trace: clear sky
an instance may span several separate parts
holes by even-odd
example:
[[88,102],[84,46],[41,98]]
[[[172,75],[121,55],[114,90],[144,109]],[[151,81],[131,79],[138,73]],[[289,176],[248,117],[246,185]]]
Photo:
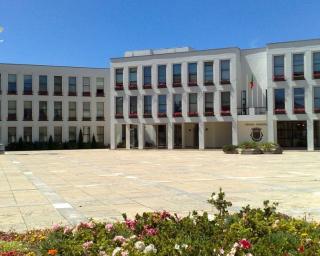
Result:
[[320,0],[314,0],[144,0],[0,0],[0,23],[5,29],[0,35],[0,40],[4,40],[0,45],[0,63],[22,63],[82,66],[102,67],[109,66],[109,58],[123,56],[124,51],[151,48],[166,48],[184,46],[190,46],[196,49],[203,49],[236,46],[243,48],[261,47],[270,42],[286,41],[303,39],[320,38]]

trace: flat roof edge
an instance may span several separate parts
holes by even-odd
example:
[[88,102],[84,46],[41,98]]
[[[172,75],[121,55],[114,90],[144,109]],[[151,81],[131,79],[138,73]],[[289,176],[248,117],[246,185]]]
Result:
[[61,68],[67,68],[84,69],[93,69],[106,70],[111,69],[108,67],[104,67],[106,68],[100,67],[92,67],[78,66],[74,66],[56,65],[39,64],[35,64],[17,63],[0,63],[0,65],[8,65],[25,66],[31,66],[44,67]]

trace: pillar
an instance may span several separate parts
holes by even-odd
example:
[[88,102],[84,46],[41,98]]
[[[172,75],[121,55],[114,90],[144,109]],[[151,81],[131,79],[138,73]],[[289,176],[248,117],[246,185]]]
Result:
[[114,133],[116,133],[115,128],[115,124],[112,123],[110,127],[111,131],[110,129],[110,149],[116,149],[116,145],[115,138],[116,134]]
[[143,124],[139,124],[138,127],[138,149],[143,149],[144,147],[144,126]]
[[185,148],[185,124],[183,123],[181,124],[182,134],[182,148]]
[[204,144],[205,130],[205,126],[204,122],[199,122],[199,127],[198,131],[199,135],[199,149],[202,150],[204,149]]
[[307,147],[308,151],[313,151],[314,149],[314,121],[311,119],[307,120]]
[[174,141],[173,143],[174,137],[174,127],[173,123],[169,122],[167,125],[167,141],[168,141],[167,145],[168,149],[173,149]]
[[126,149],[130,149],[130,124],[126,124]]
[[237,121],[232,121],[232,144],[234,145],[238,145],[238,132]]

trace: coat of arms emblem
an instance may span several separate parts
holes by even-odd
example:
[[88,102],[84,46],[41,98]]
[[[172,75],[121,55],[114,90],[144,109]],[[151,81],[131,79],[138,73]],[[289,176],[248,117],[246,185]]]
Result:
[[262,140],[263,136],[262,129],[257,127],[255,127],[251,129],[251,131],[250,136],[253,141],[258,142]]

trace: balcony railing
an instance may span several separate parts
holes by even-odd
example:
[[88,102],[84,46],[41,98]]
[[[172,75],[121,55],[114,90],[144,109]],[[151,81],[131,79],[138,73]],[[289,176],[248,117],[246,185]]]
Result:
[[73,91],[69,91],[68,94],[68,96],[77,96],[77,92]]
[[117,83],[115,86],[115,90],[120,91],[118,90],[123,90],[123,83]]
[[177,88],[178,87],[182,87],[182,83],[180,82],[173,82],[172,87]]
[[86,97],[90,97],[91,96],[91,92],[89,91],[84,91],[82,94],[82,96]]
[[143,89],[152,89],[152,85],[150,84],[144,84],[143,87]]
[[251,115],[250,110],[251,109],[253,109],[253,114],[256,115],[263,115],[267,113],[267,108],[265,107],[256,107],[250,108],[244,107],[242,108],[238,108],[237,110],[237,114],[240,115]]
[[97,116],[96,119],[96,121],[104,121],[104,119],[105,121],[104,116]]
[[273,81],[277,82],[278,81],[285,81],[286,80],[284,75],[274,75],[273,77]]
[[166,88],[166,86],[167,88],[166,83],[163,83],[159,82],[158,84],[158,88]]
[[123,113],[116,113],[115,116],[116,119],[123,119]]
[[33,95],[33,91],[25,90],[23,93],[23,95]]
[[208,117],[209,116],[214,116],[214,111],[205,111],[204,114],[204,116]]
[[212,81],[205,81],[204,84],[206,86],[213,86],[214,84],[214,82]]
[[17,119],[17,115],[15,114],[8,114],[8,116],[7,120],[10,121],[16,121]]
[[182,117],[182,112],[174,112],[173,115],[173,117]]
[[198,116],[198,112],[188,112],[188,116],[191,117],[197,117]]
[[225,80],[220,80],[220,84],[222,85],[226,85],[231,84],[231,81],[228,79],[223,79]]
[[293,112],[295,113],[293,114],[305,114],[305,108],[294,108]]
[[138,113],[136,112],[133,112],[129,113],[129,118],[138,118]]
[[198,86],[197,82],[195,81],[189,81],[188,84],[189,87],[193,87]]
[[48,91],[38,91],[38,95],[48,95]]
[[292,75],[292,79],[295,80],[305,80],[304,73],[305,72],[294,72]]
[[274,109],[274,114],[278,115],[279,114],[286,114],[286,110],[281,108],[282,109],[276,108],[278,109]]
[[313,78],[316,79],[320,79],[320,71],[314,71],[313,74]]
[[144,113],[143,116],[145,118],[152,118],[152,114],[150,113]]
[[168,116],[167,115],[166,113],[158,113],[158,117],[160,118],[164,118]]
[[137,82],[130,82],[129,85],[129,90],[137,90],[138,88]]

